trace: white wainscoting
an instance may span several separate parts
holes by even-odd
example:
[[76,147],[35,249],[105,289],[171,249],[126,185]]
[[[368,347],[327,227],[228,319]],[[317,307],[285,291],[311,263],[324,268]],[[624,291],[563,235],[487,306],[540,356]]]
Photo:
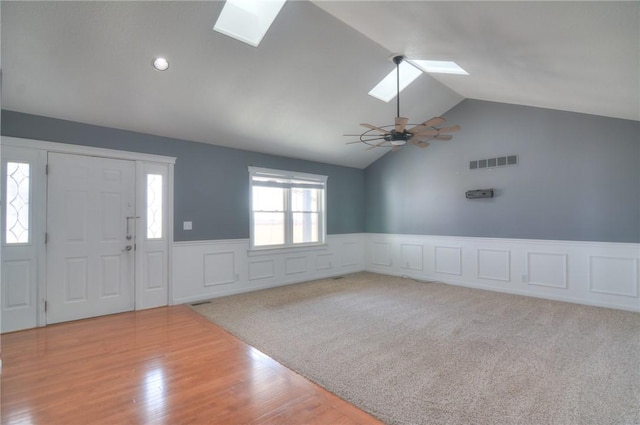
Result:
[[249,251],[249,239],[184,242],[174,242],[173,247],[173,258],[171,304],[189,303],[227,295],[358,272],[364,270],[364,234],[347,234],[345,235],[327,235],[327,245],[320,247],[276,250],[272,251]]
[[365,250],[365,270],[390,275],[405,275],[421,280],[433,280],[456,285],[577,303],[635,311],[640,311],[639,276],[640,244],[483,238],[409,235],[365,234],[364,238]]

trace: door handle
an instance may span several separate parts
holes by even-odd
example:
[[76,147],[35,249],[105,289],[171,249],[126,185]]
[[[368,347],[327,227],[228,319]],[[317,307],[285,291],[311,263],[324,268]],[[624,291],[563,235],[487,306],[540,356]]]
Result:
[[127,252],[132,250],[132,245],[127,245],[123,250],[122,248],[121,252]]

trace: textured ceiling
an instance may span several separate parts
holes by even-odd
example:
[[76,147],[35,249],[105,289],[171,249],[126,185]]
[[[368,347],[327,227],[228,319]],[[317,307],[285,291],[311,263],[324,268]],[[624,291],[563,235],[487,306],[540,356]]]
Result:
[[[471,98],[573,111],[634,120],[640,119],[640,2],[480,2],[288,1],[258,48],[251,47],[211,30],[224,2],[1,2],[2,21],[2,105],[5,109],[230,147],[363,168],[385,153],[386,149],[364,150],[364,146],[344,144],[353,139],[342,134],[362,132],[359,123],[391,124],[395,115],[395,100],[387,104],[367,95],[368,91],[395,66],[388,59],[395,52],[415,58],[457,61],[471,76],[423,75],[405,90],[401,97],[401,113],[415,123],[443,113],[465,98]],[[151,60],[161,54],[170,60],[171,68],[163,74],[152,69]]]

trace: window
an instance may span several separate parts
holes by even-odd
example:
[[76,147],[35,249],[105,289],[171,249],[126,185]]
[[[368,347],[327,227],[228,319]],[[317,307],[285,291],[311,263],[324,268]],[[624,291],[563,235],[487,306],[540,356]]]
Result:
[[324,244],[326,232],[325,228],[326,214],[325,208],[326,176],[306,174],[252,167],[249,167],[250,179],[251,207],[251,248],[273,248]]
[[22,244],[29,243],[30,211],[30,163],[6,162],[6,199],[5,203],[6,207],[5,214],[5,240],[6,244]]
[[162,175],[158,174],[147,174],[147,209],[147,239],[162,239],[162,225],[163,221],[162,216],[163,208],[162,191],[163,193]]

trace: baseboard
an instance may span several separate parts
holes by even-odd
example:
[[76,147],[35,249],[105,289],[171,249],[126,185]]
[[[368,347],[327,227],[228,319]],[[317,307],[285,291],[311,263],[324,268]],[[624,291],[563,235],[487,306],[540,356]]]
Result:
[[627,306],[623,304],[600,302],[553,294],[545,294],[543,295],[515,289],[502,288],[498,288],[478,283],[473,283],[452,279],[443,279],[433,276],[412,275],[404,273],[400,274],[394,273],[387,273],[379,271],[369,270],[364,271],[398,277],[404,277],[427,283],[432,282],[437,282],[443,284],[490,291],[515,295],[527,296],[537,298],[569,303],[585,305],[629,311],[640,312],[640,309]]

